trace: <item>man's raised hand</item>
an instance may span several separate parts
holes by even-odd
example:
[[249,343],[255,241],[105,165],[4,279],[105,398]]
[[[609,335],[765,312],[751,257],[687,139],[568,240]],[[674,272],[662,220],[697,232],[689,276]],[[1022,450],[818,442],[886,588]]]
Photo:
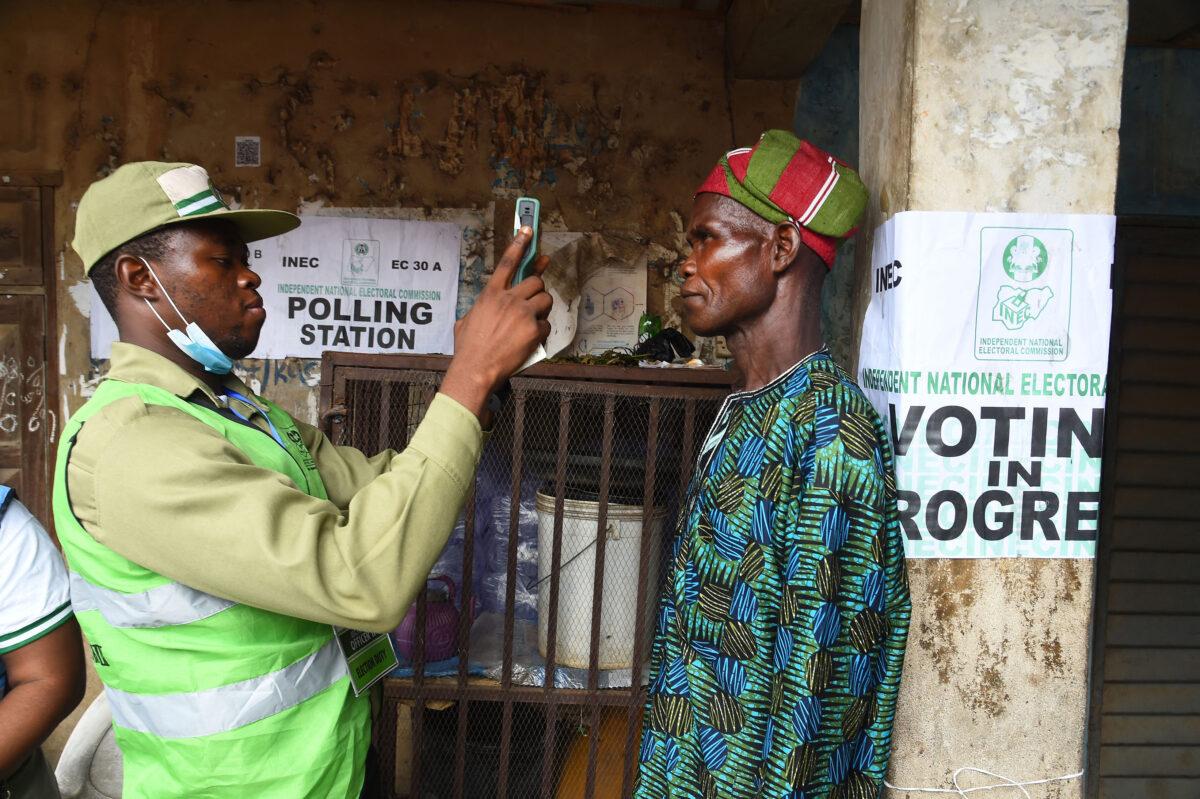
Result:
[[508,286],[533,235],[531,229],[524,226],[505,250],[493,274],[470,310],[455,326],[455,353],[440,390],[478,416],[482,416],[489,395],[514,373],[546,339],[550,331],[548,316],[553,302],[540,276],[550,261],[546,256],[539,256],[534,263],[534,274],[515,286]]

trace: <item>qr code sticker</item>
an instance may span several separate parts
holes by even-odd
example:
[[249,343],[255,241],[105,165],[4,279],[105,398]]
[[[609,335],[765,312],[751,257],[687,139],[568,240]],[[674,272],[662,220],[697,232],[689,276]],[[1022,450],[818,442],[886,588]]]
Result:
[[259,167],[261,163],[261,139],[257,136],[237,136],[235,140],[235,167]]

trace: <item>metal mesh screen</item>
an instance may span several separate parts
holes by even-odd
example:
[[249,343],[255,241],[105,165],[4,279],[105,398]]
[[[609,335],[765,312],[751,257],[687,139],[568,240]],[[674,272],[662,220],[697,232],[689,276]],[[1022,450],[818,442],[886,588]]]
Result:
[[[451,797],[602,797],[630,795],[635,771],[653,616],[675,518],[701,436],[705,434],[728,387],[663,382],[649,369],[645,382],[608,382],[582,378],[604,373],[573,368],[568,377],[518,376],[511,381],[512,394],[493,423],[473,489],[454,535],[434,570],[449,578],[456,614],[446,614],[447,595],[435,588],[417,599],[410,641],[400,640],[405,670],[385,682],[385,707],[375,730],[384,795],[441,799]],[[437,389],[441,370],[334,366],[333,404],[340,404],[329,430],[335,442],[373,451],[404,448]]]

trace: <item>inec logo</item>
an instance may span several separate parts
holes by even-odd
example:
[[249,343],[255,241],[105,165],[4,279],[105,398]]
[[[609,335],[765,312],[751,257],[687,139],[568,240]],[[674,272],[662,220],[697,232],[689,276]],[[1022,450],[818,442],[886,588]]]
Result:
[[[1055,294],[1050,287],[1029,287],[1002,285],[997,290],[995,305],[992,310],[992,320],[1003,324],[1006,329],[1011,331],[1020,329],[1030,321],[1038,318]],[[1042,276],[1048,267],[1049,257],[1044,243],[1037,237],[1030,235],[1018,235],[1011,240],[1004,249],[1001,263],[1005,273],[1019,284],[1028,284]]]
[[1071,229],[1000,227],[980,228],[979,276],[975,324],[975,357],[980,360],[1035,361],[1062,361],[1068,353],[1074,241]]

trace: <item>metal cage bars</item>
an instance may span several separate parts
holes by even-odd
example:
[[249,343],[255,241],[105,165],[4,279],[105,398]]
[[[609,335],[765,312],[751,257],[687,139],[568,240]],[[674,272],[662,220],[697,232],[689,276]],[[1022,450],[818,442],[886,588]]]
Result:
[[[397,712],[401,704],[412,705],[412,759],[408,796],[426,797],[425,710],[428,703],[454,703],[456,715],[452,791],[454,797],[475,796],[467,792],[469,710],[473,703],[492,702],[500,704],[499,755],[494,795],[502,799],[529,799],[511,789],[515,705],[540,706],[544,716],[537,795],[554,798],[563,752],[559,725],[562,709],[578,708],[593,733],[599,732],[602,707],[625,708],[621,796],[631,795],[636,770],[638,743],[636,735],[644,702],[642,682],[650,635],[645,607],[657,599],[659,574],[651,572],[653,536],[648,533],[650,518],[669,492],[683,497],[695,452],[697,430],[703,432],[729,387],[725,373],[564,365],[536,367],[511,380],[512,397],[495,425],[496,435],[511,431],[509,507],[502,662],[498,683],[471,677],[469,669],[477,528],[476,490],[470,492],[464,513],[461,607],[457,637],[458,672],[452,679],[426,677],[426,595],[417,595],[411,678],[385,680],[383,713],[376,723],[375,736],[385,796],[394,797]],[[369,451],[404,447],[433,396],[448,360],[423,356],[367,356],[327,353],[323,362],[322,421],[332,440]],[[543,423],[553,429],[554,514],[550,564],[545,669],[541,685],[514,684],[514,640],[520,512],[531,400],[557,408],[557,418]],[[572,425],[597,404],[601,406],[596,534],[586,688],[556,688],[565,499],[571,474]],[[641,471],[642,528],[636,586],[633,651],[629,688],[599,688],[600,645],[609,507],[612,493],[614,440],[618,424],[626,428],[634,424],[646,439]],[[589,734],[583,796],[592,799],[596,791],[600,734]],[[665,437],[678,434],[678,460],[664,464],[660,455]]]

